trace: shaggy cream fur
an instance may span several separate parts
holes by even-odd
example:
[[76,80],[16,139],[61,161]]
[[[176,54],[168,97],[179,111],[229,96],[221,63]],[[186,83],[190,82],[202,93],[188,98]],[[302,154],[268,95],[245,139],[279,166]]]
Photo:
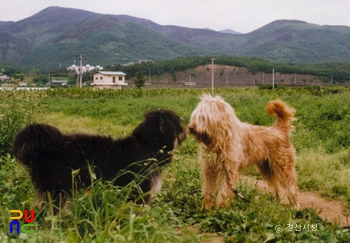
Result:
[[199,157],[203,182],[203,208],[209,210],[213,205],[216,200],[216,207],[223,207],[227,205],[234,195],[232,190],[235,186],[239,178],[239,170],[256,164],[263,178],[274,191],[276,199],[280,201],[280,187],[286,189],[288,197],[295,208],[299,208],[297,183],[295,167],[295,162],[296,158],[295,151],[290,139],[290,134],[294,129],[292,122],[296,111],[281,100],[274,100],[269,102],[266,107],[266,112],[277,117],[276,121],[271,127],[257,126],[241,122],[236,116],[232,107],[219,96],[202,95],[201,100],[193,112],[188,126],[190,133],[194,135],[197,141],[202,144]]

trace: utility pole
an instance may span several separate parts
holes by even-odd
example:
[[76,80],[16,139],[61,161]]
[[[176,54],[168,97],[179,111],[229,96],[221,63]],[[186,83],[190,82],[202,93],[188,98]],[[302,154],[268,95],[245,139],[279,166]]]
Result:
[[151,85],[151,69],[149,69],[149,85]]
[[262,79],[263,85],[264,83],[264,71],[263,74]]
[[272,74],[272,88],[274,91],[274,82],[275,84],[274,75],[274,69],[273,67]]
[[331,86],[333,83],[333,72],[331,75]]
[[214,60],[216,59],[212,58],[211,57],[212,65],[212,95],[214,95]]
[[79,73],[79,85],[78,87],[82,88],[82,76],[83,72],[82,67],[82,61],[86,59],[83,59],[83,54],[79,54],[79,55],[76,56],[79,57],[80,62]]

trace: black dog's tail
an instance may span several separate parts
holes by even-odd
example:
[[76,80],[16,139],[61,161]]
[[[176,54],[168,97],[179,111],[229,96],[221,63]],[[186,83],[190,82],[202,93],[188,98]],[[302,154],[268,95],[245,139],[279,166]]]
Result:
[[13,151],[17,161],[28,167],[32,167],[31,162],[38,154],[57,150],[61,146],[61,142],[63,137],[59,130],[49,125],[43,124],[33,124],[27,126],[16,135],[15,140],[13,146]]

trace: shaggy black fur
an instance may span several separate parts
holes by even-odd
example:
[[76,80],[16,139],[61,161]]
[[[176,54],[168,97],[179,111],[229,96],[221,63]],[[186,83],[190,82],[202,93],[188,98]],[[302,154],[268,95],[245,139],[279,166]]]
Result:
[[[171,151],[186,138],[186,132],[182,125],[182,119],[174,112],[169,110],[148,111],[144,116],[144,121],[137,126],[131,134],[125,138],[117,140],[105,136],[82,134],[62,134],[57,128],[44,124],[37,124],[29,125],[17,134],[15,140],[13,148],[16,160],[28,168],[39,199],[49,192],[56,205],[63,204],[67,197],[72,195],[72,172],[79,169],[79,173],[74,178],[74,185],[78,188],[85,188],[92,184],[89,168],[93,168],[97,178],[114,182],[116,186],[126,186],[131,182],[136,181],[144,193],[152,190],[156,181],[161,179],[161,168],[171,162],[172,158]],[[150,192],[141,199],[138,199],[137,203],[150,203]],[[135,190],[131,199],[136,200],[141,195]]]

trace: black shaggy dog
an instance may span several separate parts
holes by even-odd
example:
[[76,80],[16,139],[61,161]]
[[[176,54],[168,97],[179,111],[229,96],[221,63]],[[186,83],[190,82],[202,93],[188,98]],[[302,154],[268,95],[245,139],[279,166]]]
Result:
[[[13,148],[14,154],[17,160],[29,169],[31,178],[37,193],[37,200],[41,200],[48,191],[56,206],[63,205],[67,198],[72,195],[72,184],[76,189],[88,187],[91,183],[91,167],[98,179],[113,181],[115,185],[123,187],[132,182],[138,183],[139,187],[146,196],[140,197],[138,190],[134,191],[130,199],[140,203],[150,204],[151,194],[159,192],[161,185],[161,169],[172,161],[172,150],[186,138],[186,132],[182,125],[183,120],[174,112],[169,110],[148,111],[144,116],[144,121],[138,125],[130,135],[122,139],[116,140],[109,137],[85,134],[62,134],[57,128],[44,124],[37,124],[29,125],[16,135]],[[78,175],[72,176],[73,171]]]

